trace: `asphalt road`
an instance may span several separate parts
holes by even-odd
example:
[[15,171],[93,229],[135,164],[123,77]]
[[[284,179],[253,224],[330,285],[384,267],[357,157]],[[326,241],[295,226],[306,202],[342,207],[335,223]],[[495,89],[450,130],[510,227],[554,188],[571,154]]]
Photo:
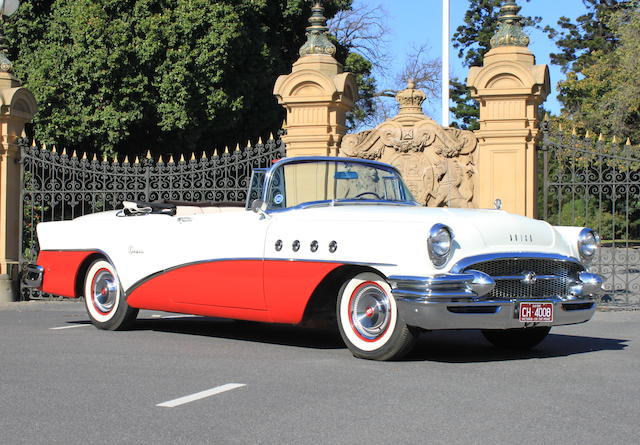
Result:
[[[388,443],[469,444],[557,443],[564,444],[627,444],[640,442],[640,312],[600,312],[587,324],[557,328],[541,345],[527,354],[499,352],[487,343],[477,331],[427,333],[422,336],[415,351],[405,361],[385,363],[354,359],[336,335],[307,329],[202,318],[160,318],[169,314],[143,312],[136,330],[125,332],[104,332],[89,325],[81,303],[15,303],[0,307],[0,444],[187,444],[266,443],[281,444]],[[214,394],[173,407],[158,405],[215,388]],[[230,382],[245,386],[229,387]]]

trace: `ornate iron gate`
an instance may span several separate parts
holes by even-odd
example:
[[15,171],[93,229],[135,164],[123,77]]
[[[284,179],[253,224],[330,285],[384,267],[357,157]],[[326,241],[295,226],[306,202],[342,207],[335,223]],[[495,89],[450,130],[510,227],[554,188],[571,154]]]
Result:
[[[264,143],[218,156],[206,157],[204,153],[199,159],[193,155],[189,161],[181,157],[179,161],[158,159],[154,159],[149,156],[141,160],[135,159],[131,162],[126,158],[120,162],[116,159],[100,161],[94,156],[60,153],[28,145],[26,140],[21,140],[21,171],[23,187],[21,193],[21,264],[35,261],[39,249],[35,229],[39,222],[67,220],[90,213],[115,209],[124,201],[151,201],[164,200],[189,201],[225,201],[244,202],[249,179],[253,168],[268,167],[273,161],[285,155],[284,142],[280,139],[271,139]],[[27,288],[21,288],[21,299],[37,299],[50,297]]]
[[580,137],[552,129],[548,121],[543,126],[543,139],[539,151],[541,193],[539,197],[539,216],[551,224],[583,226],[591,227],[599,232],[602,238],[602,249],[591,267],[606,278],[604,302],[626,304],[640,304],[640,147],[609,142],[599,138]]

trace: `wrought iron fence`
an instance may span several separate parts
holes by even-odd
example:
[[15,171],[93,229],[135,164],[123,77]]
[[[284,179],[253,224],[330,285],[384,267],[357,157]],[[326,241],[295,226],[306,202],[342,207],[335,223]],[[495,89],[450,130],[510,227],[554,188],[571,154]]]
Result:
[[[161,157],[153,158],[149,155],[141,159],[99,159],[94,155],[61,153],[29,145],[28,141],[21,139],[21,172],[23,186],[21,192],[21,264],[35,261],[39,249],[35,229],[39,222],[68,220],[86,214],[115,209],[124,201],[147,201],[168,200],[197,202],[202,201],[224,201],[245,202],[248,183],[253,168],[268,167],[273,161],[286,155],[283,140],[272,138],[265,143],[219,155],[197,157],[193,154],[188,161],[182,157],[177,162],[171,157],[166,161]],[[23,287],[20,292],[21,299],[38,299],[51,297]]]
[[592,266],[593,270],[604,276],[606,294],[602,297],[605,303],[640,304],[640,147],[620,144],[615,141],[606,141],[602,138],[580,137],[575,134],[568,134],[553,128],[548,121],[543,126],[543,140],[539,149],[540,175],[539,216],[552,224],[590,227],[598,231],[602,238],[602,248]]

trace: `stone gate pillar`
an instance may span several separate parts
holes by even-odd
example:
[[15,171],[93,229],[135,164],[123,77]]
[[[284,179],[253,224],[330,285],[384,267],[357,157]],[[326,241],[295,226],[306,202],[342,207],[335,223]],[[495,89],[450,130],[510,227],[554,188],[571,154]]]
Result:
[[473,97],[480,102],[480,129],[475,132],[479,142],[478,176],[479,186],[477,203],[480,208],[491,208],[495,199],[501,199],[504,210],[531,217],[536,217],[537,176],[536,143],[539,132],[538,107],[545,99],[549,91],[549,74],[547,65],[535,65],[535,56],[528,50],[529,38],[521,29],[520,7],[512,0],[508,0],[502,5],[499,30],[491,40],[492,48],[485,56],[482,67],[471,67],[467,83],[471,89]]
[[30,121],[38,109],[35,99],[30,91],[22,87],[20,82],[12,73],[12,65],[5,55],[6,50],[0,35],[0,301],[11,301],[15,299],[16,286],[14,281],[16,277],[14,271],[18,264],[19,257],[20,205],[20,194],[21,184],[19,159],[20,151],[15,141],[23,134],[24,125]]
[[287,133],[284,137],[288,157],[310,155],[337,156],[342,136],[346,133],[346,115],[353,107],[357,92],[354,75],[350,73],[344,73],[342,65],[333,58],[336,48],[327,37],[326,19],[323,15],[324,9],[319,1],[315,1],[312,9],[313,14],[309,21],[312,25],[307,28],[307,42],[301,47],[299,60],[294,63],[292,73],[278,77],[274,89],[274,94],[287,113]]

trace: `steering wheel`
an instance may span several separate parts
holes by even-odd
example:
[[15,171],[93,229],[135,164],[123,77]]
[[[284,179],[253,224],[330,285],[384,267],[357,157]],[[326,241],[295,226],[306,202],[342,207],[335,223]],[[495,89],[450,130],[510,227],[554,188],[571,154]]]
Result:
[[355,198],[360,198],[366,195],[373,195],[376,199],[381,200],[383,199],[376,193],[374,192],[363,192],[355,196]]

